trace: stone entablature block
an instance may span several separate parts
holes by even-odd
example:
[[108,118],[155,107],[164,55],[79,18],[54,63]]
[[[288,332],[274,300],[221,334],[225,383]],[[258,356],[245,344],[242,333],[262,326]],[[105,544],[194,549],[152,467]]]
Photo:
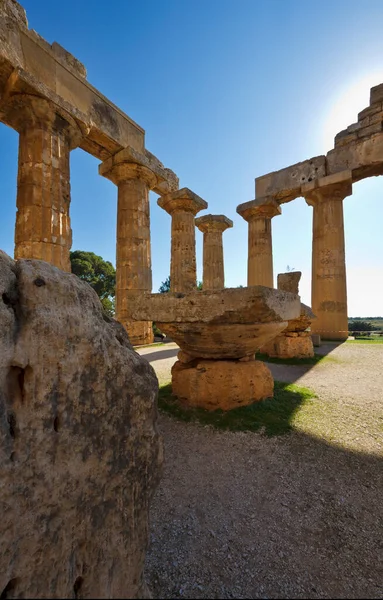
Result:
[[[33,30],[29,29],[25,11],[16,0],[0,0],[0,120],[12,127],[6,118],[6,104],[10,97],[16,94],[30,94],[49,100],[56,108],[58,113],[61,109],[69,114],[86,133],[81,142],[81,149],[104,161],[117,152],[128,146],[141,153],[145,153],[145,131],[121,110],[89,83],[86,78],[86,70],[83,64],[57,42],[49,43]],[[162,194],[176,187],[173,180],[173,185],[158,188],[158,193]],[[169,174],[168,181],[173,178]]]

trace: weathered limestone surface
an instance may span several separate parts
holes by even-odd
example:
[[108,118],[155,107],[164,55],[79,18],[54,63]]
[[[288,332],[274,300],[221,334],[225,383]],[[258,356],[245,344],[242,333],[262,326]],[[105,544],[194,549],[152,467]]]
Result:
[[198,228],[203,234],[203,290],[224,289],[224,263],[222,234],[227,229],[233,227],[233,222],[224,215],[205,215],[194,220]]
[[156,400],[158,385],[154,372],[148,363],[133,351],[125,331],[119,323],[104,316],[96,293],[74,275],[67,274],[44,262],[32,260],[13,261],[1,252],[0,263],[0,501],[1,508],[0,589],[4,597],[55,598],[136,598],[149,597],[143,578],[144,558],[148,540],[148,504],[159,479],[162,461],[162,448],[156,428]]
[[133,322],[127,318],[127,307],[130,297],[152,289],[149,190],[155,188],[159,182],[166,182],[167,172],[154,160],[149,160],[147,156],[140,154],[132,148],[126,148],[103,163],[99,167],[99,174],[109,179],[118,186],[117,231],[116,262],[116,318],[127,329],[132,344],[136,345],[153,343],[152,321]]
[[[266,345],[261,348],[261,352],[267,354],[271,357],[286,358],[305,358],[314,356],[314,350],[310,331],[306,331],[316,317],[309,306],[301,303],[300,308],[300,314],[297,318],[289,320],[286,329],[273,340],[269,341]],[[278,284],[278,290],[284,291],[295,294],[299,294],[299,283],[302,273],[298,271],[279,274],[277,278]]]
[[262,198],[266,196],[271,196],[278,200],[279,204],[290,201],[300,196],[300,191],[302,185],[315,179],[326,175],[326,164],[325,155],[315,157],[271,173],[256,178],[255,183],[255,188],[256,198]]
[[32,258],[45,260],[65,271],[71,271],[69,256],[72,240],[69,211],[70,207],[70,175],[69,158],[70,150],[78,146],[82,137],[82,132],[73,119],[62,111],[58,112],[49,101],[31,95],[19,94],[13,96],[7,105],[6,112],[7,120],[19,133],[19,157],[17,191],[17,209],[15,237],[15,258]]
[[299,271],[291,271],[293,272],[281,273],[277,275],[277,289],[285,291],[296,294],[300,293],[299,292],[299,284],[301,277],[302,273]]
[[172,391],[180,400],[184,400],[190,406],[200,407],[210,410],[228,410],[253,403],[260,400],[273,396],[274,382],[270,371],[263,362],[254,360],[246,362],[234,361],[206,360],[199,360],[194,364],[184,364],[178,360],[172,367]]
[[241,215],[249,224],[248,237],[248,286],[262,285],[273,288],[273,268],[272,239],[271,218],[281,214],[281,209],[275,199],[271,197],[266,198],[261,198],[242,204],[237,207],[237,213]]
[[288,319],[297,318],[300,313],[300,302],[298,296],[260,286],[255,286],[250,288],[201,291],[185,294],[176,293],[144,295],[130,304],[131,317],[135,319],[144,319],[151,315],[161,330],[178,343],[181,349],[194,358],[219,359],[237,359],[254,354],[258,348],[286,328]]
[[312,341],[310,332],[301,332],[293,337],[287,334],[282,334],[278,336],[261,349],[261,352],[266,354],[271,357],[284,358],[282,359],[296,358],[300,359],[314,356],[313,342]]
[[207,208],[208,203],[186,187],[159,198],[157,202],[160,207],[170,214],[172,218],[171,235],[171,258],[170,281],[172,292],[188,292],[196,289],[196,280],[197,276],[196,267],[195,234],[195,217],[198,212]]
[[302,191],[307,203],[313,207],[313,241],[312,264],[312,308],[317,317],[312,327],[312,332],[320,334],[322,338],[341,340],[347,339],[348,335],[347,299],[343,207],[343,199],[352,193],[352,179],[350,170],[315,181],[306,185]]

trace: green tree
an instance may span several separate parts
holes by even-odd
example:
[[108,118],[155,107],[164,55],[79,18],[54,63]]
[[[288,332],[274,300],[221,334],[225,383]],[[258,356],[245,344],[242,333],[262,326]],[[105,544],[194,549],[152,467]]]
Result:
[[105,260],[92,252],[77,250],[70,253],[70,257],[72,273],[76,274],[79,278],[88,283],[96,292],[100,299],[105,311],[109,316],[113,317],[115,313],[115,296],[116,272],[111,262]]
[[[170,291],[170,274],[166,279],[166,280],[162,282],[160,287],[159,288],[159,293],[166,293]],[[197,286],[197,290],[202,290],[202,281],[198,281],[196,282]]]
[[373,331],[374,327],[369,323],[365,321],[359,320],[357,321],[350,321],[348,325],[349,331],[354,331],[358,332],[365,331]]

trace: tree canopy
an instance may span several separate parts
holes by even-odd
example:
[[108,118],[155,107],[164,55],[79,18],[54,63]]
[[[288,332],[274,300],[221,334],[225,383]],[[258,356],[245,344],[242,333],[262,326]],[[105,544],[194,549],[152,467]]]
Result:
[[[170,274],[166,279],[166,280],[162,282],[160,287],[159,288],[159,293],[166,293],[170,291]],[[202,290],[202,281],[198,281],[196,282],[197,288],[197,290]]]
[[100,299],[106,313],[110,316],[114,316],[115,312],[114,305],[116,278],[116,272],[114,267],[111,262],[105,260],[101,257],[92,252],[77,250],[70,253],[70,257],[72,273],[76,274],[79,278],[88,283],[96,292]]

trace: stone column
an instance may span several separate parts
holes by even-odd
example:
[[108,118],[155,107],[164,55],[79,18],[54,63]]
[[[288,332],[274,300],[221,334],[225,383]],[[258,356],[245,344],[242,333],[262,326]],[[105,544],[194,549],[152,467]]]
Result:
[[276,200],[271,197],[264,197],[242,204],[237,207],[237,212],[249,223],[248,238],[248,286],[262,285],[273,288],[273,270],[272,239],[271,218],[281,214],[281,210]]
[[312,310],[318,316],[311,328],[313,333],[319,333],[322,338],[328,339],[345,340],[348,336],[347,299],[343,210],[343,199],[352,194],[352,175],[350,170],[321,178],[302,186],[302,194],[309,205],[313,207],[312,283]]
[[207,203],[201,198],[187,188],[170,193],[158,199],[158,205],[171,215],[172,219],[171,236],[171,259],[170,284],[172,292],[189,292],[196,289],[196,276],[195,223],[195,217],[198,212],[207,208]]
[[56,108],[48,100],[35,96],[20,94],[11,97],[6,108],[7,120],[19,133],[19,147],[17,193],[17,209],[15,235],[15,258],[30,258],[44,260],[66,271],[71,271],[69,255],[72,242],[72,236],[69,213],[70,203],[70,175],[69,160],[70,150],[78,146],[82,136],[81,130],[70,116]]
[[206,215],[196,219],[195,223],[198,228],[203,234],[203,290],[215,290],[224,288],[224,262],[222,236],[224,231],[228,228],[233,227],[233,222],[224,215]]
[[150,224],[149,192],[157,182],[157,176],[147,167],[131,161],[132,157],[128,152],[123,151],[104,162],[99,167],[99,173],[109,179],[118,186],[117,231],[116,260],[116,319],[123,324],[129,335],[130,340],[133,345],[149,344],[153,341],[152,325],[151,321],[132,321],[127,318],[127,309],[130,296],[135,296],[144,292],[151,292],[152,286]]

